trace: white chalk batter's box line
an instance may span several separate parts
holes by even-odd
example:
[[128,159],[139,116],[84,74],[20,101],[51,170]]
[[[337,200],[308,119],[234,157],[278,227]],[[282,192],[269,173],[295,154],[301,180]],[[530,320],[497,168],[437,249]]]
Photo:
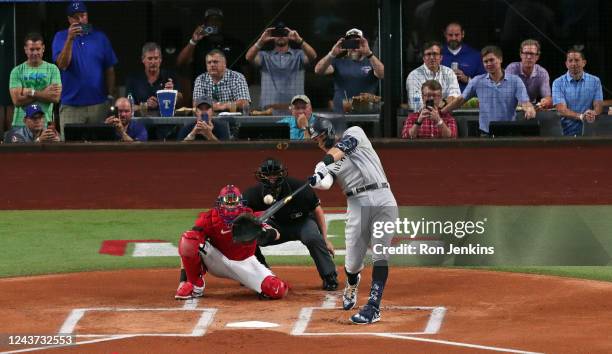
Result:
[[212,322],[215,315],[218,310],[217,308],[124,308],[101,307],[97,308],[87,308],[73,309],[64,322],[58,333],[67,334],[72,334],[77,324],[87,312],[126,312],[149,311],[184,312],[201,312],[200,318],[192,330],[190,334],[180,333],[152,333],[106,334],[77,334],[76,337],[97,337],[120,336],[147,336],[190,337],[196,337],[203,336]]
[[431,311],[430,315],[424,330],[421,332],[338,332],[321,332],[307,333],[306,330],[313,314],[314,310],[335,310],[342,309],[342,307],[306,307],[301,310],[297,321],[291,333],[292,335],[301,336],[329,336],[352,335],[380,335],[384,334],[403,335],[415,335],[434,334],[438,333],[442,324],[446,311],[446,307],[438,306],[433,307],[429,306],[385,306],[381,308],[381,312],[392,310],[406,310]]

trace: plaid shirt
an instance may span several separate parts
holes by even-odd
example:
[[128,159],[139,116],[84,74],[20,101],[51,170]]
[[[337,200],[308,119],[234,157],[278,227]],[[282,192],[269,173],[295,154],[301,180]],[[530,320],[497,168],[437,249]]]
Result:
[[[433,120],[427,118],[422,120],[422,124],[417,132],[417,138],[442,138],[442,132],[439,126],[436,125]],[[409,131],[418,119],[420,112],[414,112],[409,115],[404,124],[401,136],[404,139],[410,139]],[[455,119],[450,113],[446,112],[446,113],[441,114],[441,118],[451,131],[451,138],[457,138],[457,127]]]
[[198,76],[195,81],[193,93],[193,100],[201,96],[212,97],[214,102],[233,102],[242,99],[249,101],[251,101],[247,83],[245,77],[241,73],[228,69],[227,68],[221,80],[216,84],[214,84],[212,79],[207,72]]

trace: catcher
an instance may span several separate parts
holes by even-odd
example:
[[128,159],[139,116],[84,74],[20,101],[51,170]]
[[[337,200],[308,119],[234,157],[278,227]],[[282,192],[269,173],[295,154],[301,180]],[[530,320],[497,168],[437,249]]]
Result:
[[[266,241],[275,240],[279,237],[278,231],[265,223],[257,223],[251,209],[245,206],[239,189],[233,185],[227,185],[220,190],[215,207],[209,211],[200,213],[192,229],[183,233],[179,242],[179,253],[182,261],[181,282],[175,296],[176,299],[184,300],[203,296],[205,285],[204,276],[208,272],[216,276],[233,279],[266,298],[275,299],[283,298],[288,292],[288,284],[277,277],[257,260],[254,253],[258,240]],[[243,242],[235,241],[233,235],[233,222],[239,215],[244,219],[255,222],[246,223],[251,227],[252,238]]]

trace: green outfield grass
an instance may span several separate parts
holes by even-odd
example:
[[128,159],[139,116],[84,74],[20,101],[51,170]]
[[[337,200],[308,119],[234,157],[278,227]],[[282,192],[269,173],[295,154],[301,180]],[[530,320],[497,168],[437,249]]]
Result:
[[[199,210],[63,210],[59,211],[0,211],[0,277],[4,277],[113,269],[162,267],[179,267],[179,257],[123,257],[104,255],[97,253],[103,240],[150,239],[164,240],[176,244],[181,233],[190,228]],[[486,267],[494,270],[555,275],[608,281],[612,281],[612,267]],[[267,256],[268,261],[274,265],[314,265],[309,256]],[[329,234],[338,236],[331,239],[336,249],[344,249],[344,221],[335,221],[330,224]],[[343,265],[344,256],[337,256],[333,259],[337,265]],[[591,228],[602,228],[606,225],[595,223]],[[402,208],[403,212],[414,212],[413,208]],[[598,211],[595,216],[603,216],[602,212]],[[425,208],[426,212],[431,212],[431,208]],[[590,214],[581,209],[581,213]]]

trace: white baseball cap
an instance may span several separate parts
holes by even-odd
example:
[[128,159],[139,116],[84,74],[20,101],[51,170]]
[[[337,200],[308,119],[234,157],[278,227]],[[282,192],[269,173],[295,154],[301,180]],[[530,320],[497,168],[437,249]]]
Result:
[[348,30],[345,35],[347,37],[352,36],[356,36],[363,37],[363,32],[360,30],[356,28],[351,28],[353,29]]

